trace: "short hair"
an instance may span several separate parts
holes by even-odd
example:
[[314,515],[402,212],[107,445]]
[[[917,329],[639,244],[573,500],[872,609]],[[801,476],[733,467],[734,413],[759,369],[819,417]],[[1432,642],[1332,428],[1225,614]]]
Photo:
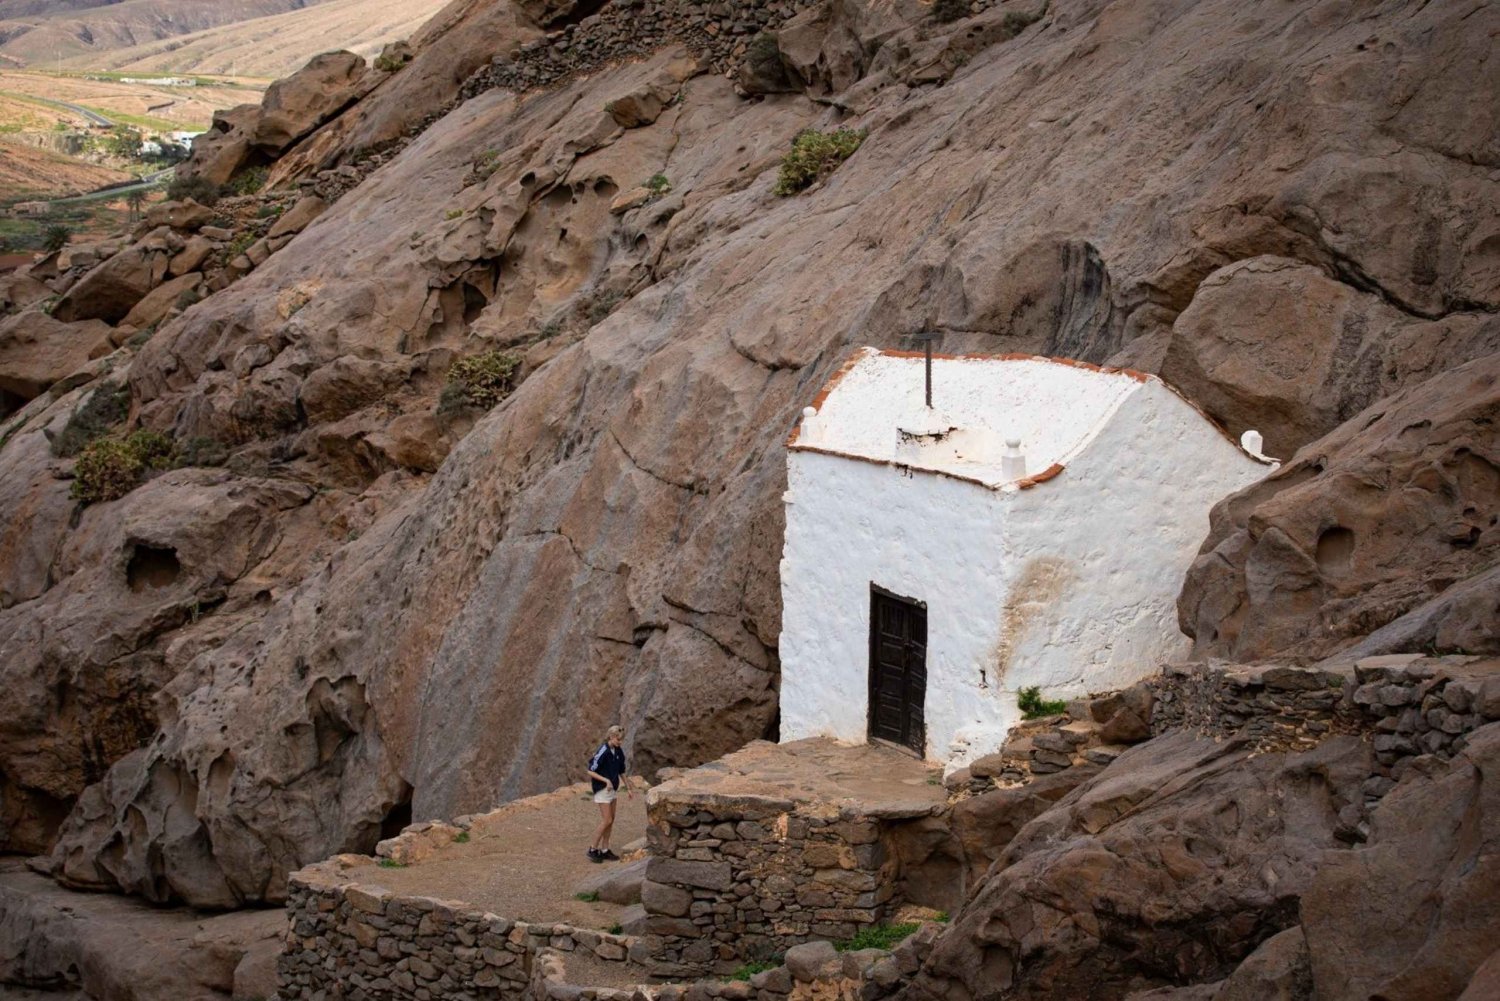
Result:
[[623,738],[624,728],[617,724],[609,727],[606,734],[606,738],[610,737],[619,736]]

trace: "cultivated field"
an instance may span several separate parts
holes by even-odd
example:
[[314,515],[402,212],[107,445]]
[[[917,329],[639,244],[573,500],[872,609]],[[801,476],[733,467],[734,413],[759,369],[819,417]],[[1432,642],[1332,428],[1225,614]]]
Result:
[[79,76],[8,70],[0,70],[0,97],[8,102],[0,107],[0,131],[13,131],[19,115],[51,116],[75,125],[86,124],[78,114],[51,107],[22,104],[26,98],[71,104],[94,112],[119,123],[159,130],[203,130],[209,125],[214,110],[259,101],[265,82],[187,87],[172,87],[125,83],[109,79],[89,79]]

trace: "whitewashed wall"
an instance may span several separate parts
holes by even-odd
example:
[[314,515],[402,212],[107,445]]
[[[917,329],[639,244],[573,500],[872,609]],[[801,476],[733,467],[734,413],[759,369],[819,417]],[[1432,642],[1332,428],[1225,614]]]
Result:
[[1208,512],[1215,501],[1264,475],[1265,467],[1250,459],[1165,386],[1153,379],[1125,397],[1094,438],[1073,455],[1061,476],[1026,490],[1001,492],[952,478],[812,452],[790,451],[787,526],[782,573],[783,600],[781,730],[784,740],[821,735],[857,743],[867,739],[869,584],[928,603],[927,757],[957,767],[996,748],[1020,716],[1015,701],[1019,689],[1036,684],[1051,698],[1122,687],[1186,652],[1174,609],[1181,580],[1208,531]]
[[924,707],[929,758],[946,758],[948,741],[958,727],[977,719],[1000,725],[1004,708],[993,689],[981,689],[978,670],[995,649],[1006,580],[1000,542],[1002,528],[1000,495],[985,487],[927,473],[904,474],[896,468],[816,453],[792,451],[789,458],[789,502],[782,574],[783,626],[779,647],[782,668],[781,733],[783,740],[819,735],[861,743],[867,736],[870,583],[928,603],[927,693]]

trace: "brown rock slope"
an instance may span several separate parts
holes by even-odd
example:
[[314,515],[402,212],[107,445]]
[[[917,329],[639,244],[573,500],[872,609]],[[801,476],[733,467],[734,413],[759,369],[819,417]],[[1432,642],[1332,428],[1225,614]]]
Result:
[[1364,799],[1359,782],[1368,769],[1369,745],[1353,737],[1334,737],[1310,752],[1253,754],[1237,741],[1218,744],[1176,732],[1133,748],[1100,774],[1019,831],[933,950],[903,999],[964,998],[1218,1001],[1281,999],[1423,1001],[1487,995],[1482,965],[1496,951],[1500,873],[1495,842],[1500,826],[1496,768],[1500,763],[1500,724],[1481,727],[1451,764],[1425,756],[1372,811],[1369,840],[1352,846],[1340,843],[1337,812]]
[[[565,782],[606,722],[624,720],[640,767],[700,762],[775,728],[783,440],[792,418],[855,344],[895,345],[922,328],[940,330],[943,350],[1030,351],[1202,371],[1184,387],[1238,434],[1244,398],[1274,448],[1289,447],[1371,400],[1496,347],[1496,125],[1486,100],[1499,70],[1483,42],[1500,24],[1494,8],[1390,2],[1377,6],[1063,0],[1030,25],[1018,4],[940,27],[923,4],[834,2],[808,10],[782,32],[781,59],[802,92],[749,101],[680,52],[606,66],[524,97],[493,89],[462,103],[365,178],[358,160],[427,113],[415,97],[458,93],[453,67],[479,67],[539,32],[508,4],[453,4],[409,65],[287,151],[271,175],[288,183],[334,164],[358,184],[285,246],[249,246],[238,279],[75,380],[64,380],[10,419],[0,454],[0,504],[9,517],[0,635],[0,756],[6,812],[29,818],[23,848],[57,839],[57,873],[68,882],[215,907],[280,898],[288,871],[341,849],[362,848],[407,817],[454,815]],[[66,493],[73,467],[48,445],[105,371],[130,387],[129,424],[226,447],[224,469],[171,471],[121,500],[75,510]],[[1378,378],[1329,381],[1333,401],[1312,420],[1291,399],[1305,392],[1260,364],[1281,323],[1268,317],[1264,339],[1220,335],[1202,295],[1242,290],[1235,263],[1271,258],[1343,305],[1300,317],[1297,343],[1337,373],[1348,354],[1377,359]],[[792,199],[772,195],[776,162],[802,127],[867,127],[865,145],[825,183]],[[436,405],[452,361],[494,347],[521,353],[520,388],[478,422]],[[140,695],[127,740],[95,745],[97,678]],[[1400,350],[1403,339],[1442,326],[1448,347],[1423,362]],[[658,173],[672,189],[654,200],[615,199]],[[134,589],[129,568],[142,558],[168,571]]]

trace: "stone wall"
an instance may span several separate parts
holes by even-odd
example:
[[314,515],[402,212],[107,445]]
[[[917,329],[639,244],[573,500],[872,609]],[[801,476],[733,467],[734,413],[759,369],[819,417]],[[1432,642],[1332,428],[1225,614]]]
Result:
[[278,967],[280,1001],[295,999],[382,1001],[431,1001],[438,998],[474,997],[520,1000],[530,996],[536,956],[543,950],[588,950],[597,961],[622,964],[633,954],[642,959],[640,945],[634,938],[564,925],[515,921],[456,902],[396,894],[340,879],[338,858],[299,871],[290,881],[286,909],[290,925]]
[[802,804],[741,796],[716,802],[658,800],[651,805],[648,841],[651,856],[641,894],[647,917],[640,929],[655,972],[673,977],[731,970],[746,960],[763,959],[811,939],[844,940],[854,935],[861,926],[879,923],[898,902],[899,867],[889,842],[894,827],[910,817],[931,815],[927,803],[906,815],[871,815],[857,807]]

